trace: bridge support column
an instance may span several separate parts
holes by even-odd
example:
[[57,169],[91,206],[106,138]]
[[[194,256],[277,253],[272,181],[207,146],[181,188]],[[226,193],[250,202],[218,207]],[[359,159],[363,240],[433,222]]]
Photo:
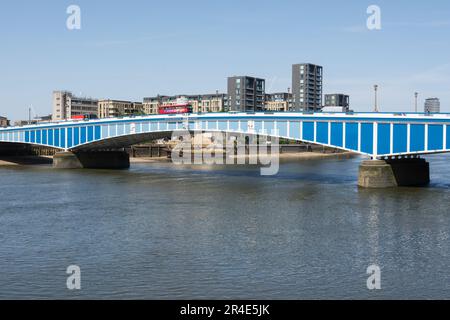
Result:
[[128,169],[130,165],[129,155],[123,151],[90,151],[88,152],[63,152],[55,154],[53,158],[53,167],[61,169],[79,169],[83,168],[90,169]]
[[360,166],[359,171],[358,186],[365,188],[387,188],[401,186],[424,186],[430,183],[430,175],[429,164],[425,159],[417,158],[404,158],[402,159],[376,160],[363,161]]

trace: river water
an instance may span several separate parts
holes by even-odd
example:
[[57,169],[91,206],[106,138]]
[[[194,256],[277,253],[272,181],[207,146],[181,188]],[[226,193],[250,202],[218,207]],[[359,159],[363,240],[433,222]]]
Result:
[[[361,190],[356,185],[359,158],[340,160],[336,159],[284,162],[277,177],[261,177],[257,167],[179,167],[169,163],[134,164],[128,171],[84,170],[54,170],[50,166],[0,167],[0,298],[37,299],[51,298],[233,299],[258,299],[443,298],[450,298],[450,156],[431,156],[432,184],[426,188],[403,188],[384,190]],[[66,267],[77,264],[81,270],[81,290],[69,291],[66,286]],[[367,267],[374,264],[381,267],[381,290],[367,290]]]

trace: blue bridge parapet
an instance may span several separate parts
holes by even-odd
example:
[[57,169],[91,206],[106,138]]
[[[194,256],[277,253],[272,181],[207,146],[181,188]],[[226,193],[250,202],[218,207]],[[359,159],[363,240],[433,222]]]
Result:
[[88,149],[94,150],[102,148],[126,146],[148,140],[152,137],[169,136],[174,130],[193,130],[216,131],[249,134],[259,134],[317,144],[354,152],[376,158],[406,155],[415,155],[450,152],[450,114],[427,115],[423,114],[387,113],[356,113],[352,114],[338,113],[267,113],[221,113],[174,115],[162,115],[122,118],[115,118],[84,121],[70,121],[19,127],[0,128],[0,143],[16,143],[50,147],[66,151],[74,151]]

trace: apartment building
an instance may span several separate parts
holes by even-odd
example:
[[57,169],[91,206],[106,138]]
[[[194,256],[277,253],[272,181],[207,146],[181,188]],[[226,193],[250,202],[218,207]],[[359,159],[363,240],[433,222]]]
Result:
[[265,81],[264,79],[247,76],[234,76],[228,78],[228,97],[229,111],[253,112],[262,111],[264,110],[265,90]]
[[107,99],[108,100],[98,100],[98,118],[106,118],[126,116],[144,114],[144,107],[143,103],[139,102],[124,101]]
[[78,97],[74,95],[68,91],[53,91],[53,106],[52,121],[60,121],[70,119],[74,116],[84,115],[93,116],[98,116],[98,101],[97,99],[82,97]]
[[173,105],[177,104],[180,99],[184,100],[192,106],[192,111],[195,113],[222,112],[226,110],[228,105],[227,98],[226,94],[220,93],[213,94],[193,95],[187,95],[165,96],[160,95],[153,97],[144,98],[143,109],[146,114],[158,114],[160,106],[166,106]]
[[338,107],[343,109],[341,110],[345,112],[350,110],[350,97],[347,95],[337,93],[339,94],[325,94],[325,107]]
[[323,68],[324,67],[308,63],[301,64],[294,64],[292,67],[292,83],[294,106],[295,111],[316,111],[322,109]]
[[283,92],[281,93],[276,93],[266,94],[265,97],[265,110],[269,111],[286,112],[291,110],[292,108],[292,93]]

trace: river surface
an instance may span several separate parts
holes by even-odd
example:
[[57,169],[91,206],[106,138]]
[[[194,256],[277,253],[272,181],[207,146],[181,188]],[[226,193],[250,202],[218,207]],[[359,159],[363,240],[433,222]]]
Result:
[[[84,170],[55,170],[48,166],[0,167],[0,298],[37,299],[53,298],[186,299],[340,299],[362,298],[377,299],[450,298],[450,156],[431,156],[432,184],[426,188],[403,188],[383,190],[361,190],[356,185],[359,158],[342,160],[332,159],[282,163],[278,176],[262,177],[258,168],[249,166],[215,167],[179,167],[169,163],[134,164],[128,171]],[[69,291],[66,286],[68,265],[78,265],[81,269],[81,290]],[[367,290],[367,268],[374,264],[381,267],[381,290]]]

